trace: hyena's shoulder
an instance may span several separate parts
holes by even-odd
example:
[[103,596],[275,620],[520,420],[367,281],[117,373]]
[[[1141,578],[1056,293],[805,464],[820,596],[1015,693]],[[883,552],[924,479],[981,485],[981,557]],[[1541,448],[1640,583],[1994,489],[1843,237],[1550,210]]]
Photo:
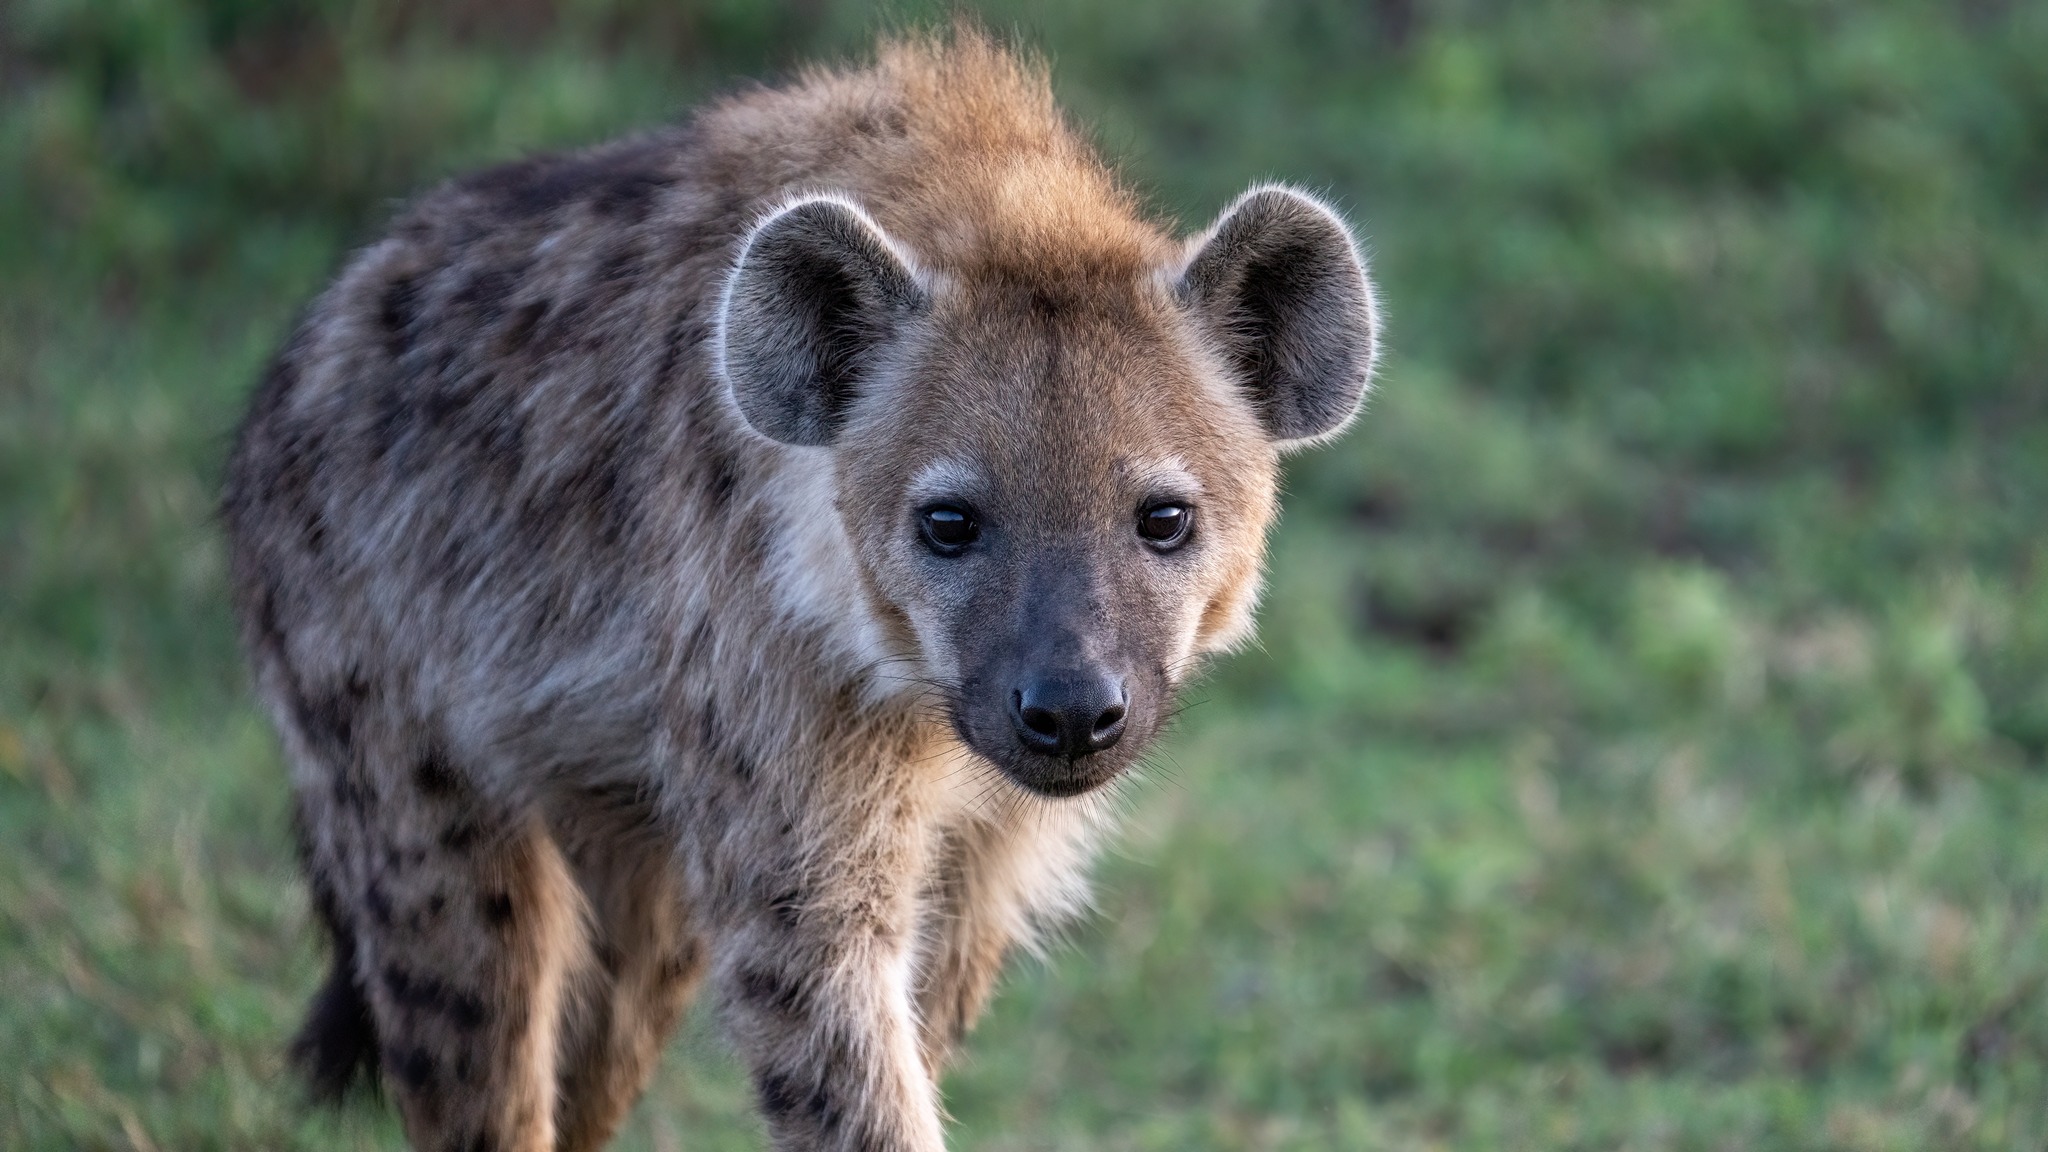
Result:
[[699,131],[686,126],[572,153],[536,157],[453,180],[419,198],[312,303],[261,382],[231,457],[223,506],[244,632],[257,647],[292,648],[357,654],[405,621],[437,644],[523,635],[538,652],[572,632],[588,643],[607,626],[603,614],[633,608],[648,549],[675,546],[652,526],[677,524],[679,503],[731,495],[748,482],[741,432],[725,412],[703,352],[714,327],[717,291],[733,240],[752,210],[748,197],[705,177]]

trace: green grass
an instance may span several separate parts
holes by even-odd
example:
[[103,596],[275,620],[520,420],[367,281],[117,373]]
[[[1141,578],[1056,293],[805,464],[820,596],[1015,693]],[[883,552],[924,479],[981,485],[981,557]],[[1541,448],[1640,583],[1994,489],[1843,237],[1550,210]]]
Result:
[[[1051,52],[1063,94],[1164,210],[1196,225],[1251,179],[1285,175],[1331,192],[1368,233],[1393,320],[1383,389],[1348,440],[1294,462],[1258,648],[1221,663],[1170,746],[1173,775],[1136,794],[1130,834],[1102,870],[1100,912],[1045,964],[1020,963],[945,1091],[966,1149],[2048,1149],[2048,293],[2048,12],[2029,4],[1751,2],[1086,4],[986,6]],[[716,88],[862,42],[881,17],[855,4],[471,3],[20,0],[0,23],[0,1148],[399,1148],[385,1110],[306,1111],[279,1055],[322,962],[291,860],[280,756],[245,692],[226,611],[212,493],[238,405],[298,304],[406,190],[464,166],[664,119]],[[633,1149],[760,1147],[745,1082],[699,1013],[621,1143]]]

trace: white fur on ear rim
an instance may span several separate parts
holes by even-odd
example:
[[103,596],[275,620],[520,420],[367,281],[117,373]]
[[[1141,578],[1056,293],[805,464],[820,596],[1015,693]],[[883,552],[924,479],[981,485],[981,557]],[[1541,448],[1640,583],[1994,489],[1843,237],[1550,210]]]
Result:
[[765,213],[746,234],[725,283],[715,324],[713,358],[747,424],[765,436],[793,445],[829,445],[888,341],[929,304],[929,282],[910,256],[852,199],[831,192],[789,197]]
[[1267,430],[1285,450],[1334,439],[1354,419],[1370,387],[1380,352],[1381,310],[1364,255],[1344,217],[1322,199],[1286,184],[1261,184],[1238,196],[1207,230],[1187,241],[1180,266],[1172,270],[1172,288],[1237,374]]

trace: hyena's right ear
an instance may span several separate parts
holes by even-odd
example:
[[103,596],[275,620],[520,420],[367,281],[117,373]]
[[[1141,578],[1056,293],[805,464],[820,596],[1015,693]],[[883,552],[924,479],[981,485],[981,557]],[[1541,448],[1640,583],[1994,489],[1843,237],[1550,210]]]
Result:
[[886,343],[928,305],[928,298],[906,259],[863,212],[848,200],[825,196],[793,202],[765,218],[747,237],[727,284],[718,325],[716,355],[740,411],[755,431],[787,444],[821,446],[831,443]]
[[1175,287],[1178,297],[1197,314],[1237,375],[1270,435],[1284,447],[1298,447],[1334,435],[1354,416],[1368,388],[1378,354],[1379,312],[1364,260],[1344,221],[1325,203],[1295,188],[1272,184],[1252,189],[1233,203],[1207,232],[1193,240]]

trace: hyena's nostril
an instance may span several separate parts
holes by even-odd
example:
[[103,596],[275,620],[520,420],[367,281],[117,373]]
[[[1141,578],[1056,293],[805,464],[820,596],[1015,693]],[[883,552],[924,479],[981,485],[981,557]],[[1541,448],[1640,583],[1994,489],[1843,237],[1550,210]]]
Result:
[[1013,706],[1024,727],[1032,734],[1057,743],[1061,735],[1062,719],[1056,710],[1038,705],[1026,706],[1023,701],[1023,691],[1013,692]]
[[1117,743],[1124,731],[1128,693],[1125,685],[1117,684],[1116,689],[1116,702],[1101,710],[1096,717],[1090,733],[1087,750],[1092,753],[1102,751]]

